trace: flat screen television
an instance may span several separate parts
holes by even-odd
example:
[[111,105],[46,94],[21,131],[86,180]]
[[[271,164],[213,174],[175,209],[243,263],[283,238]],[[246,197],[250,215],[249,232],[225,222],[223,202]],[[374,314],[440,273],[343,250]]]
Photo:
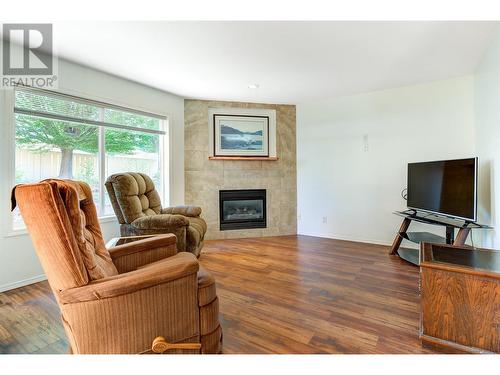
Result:
[[474,222],[477,220],[477,170],[478,162],[477,158],[411,163],[408,164],[407,196],[407,208],[425,211]]

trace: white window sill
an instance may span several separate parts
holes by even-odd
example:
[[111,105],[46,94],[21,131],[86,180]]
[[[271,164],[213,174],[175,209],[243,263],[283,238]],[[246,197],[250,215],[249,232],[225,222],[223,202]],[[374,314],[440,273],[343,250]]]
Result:
[[117,219],[115,215],[106,215],[108,216],[103,216],[98,218],[100,223],[110,222],[115,221],[117,221]]
[[[21,228],[17,229],[14,229],[2,236],[5,238],[16,237],[21,236],[28,235],[28,232],[26,228]],[[109,216],[104,216],[97,218],[99,219],[99,223],[103,223],[112,222],[116,221],[117,219],[115,215],[107,215]]]

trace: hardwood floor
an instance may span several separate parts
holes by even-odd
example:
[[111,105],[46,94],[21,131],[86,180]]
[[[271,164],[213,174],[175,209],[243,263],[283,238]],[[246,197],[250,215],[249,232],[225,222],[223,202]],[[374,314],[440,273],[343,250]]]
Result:
[[61,322],[59,309],[47,282],[42,282],[5,292],[0,294],[0,353],[38,353],[42,354],[55,353],[68,353],[68,346],[64,330]]
[[[432,351],[421,347],[418,337],[419,316],[418,269],[395,256],[388,256],[389,247],[304,236],[285,236],[264,238],[207,241],[200,259],[201,263],[216,276],[220,305],[220,313],[224,334],[224,353],[428,353]],[[57,306],[46,281],[0,294],[0,353],[66,353],[68,349]]]

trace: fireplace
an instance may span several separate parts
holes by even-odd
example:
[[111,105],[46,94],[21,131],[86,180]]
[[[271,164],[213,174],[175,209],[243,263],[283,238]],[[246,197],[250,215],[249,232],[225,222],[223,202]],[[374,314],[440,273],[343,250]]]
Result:
[[219,190],[219,197],[220,221],[220,230],[250,229],[251,228],[266,228],[266,189],[253,189],[251,190]]

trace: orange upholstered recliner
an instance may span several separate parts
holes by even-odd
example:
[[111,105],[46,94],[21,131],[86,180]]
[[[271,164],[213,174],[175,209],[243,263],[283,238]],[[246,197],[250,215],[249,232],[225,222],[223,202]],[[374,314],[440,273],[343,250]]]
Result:
[[[17,204],[33,241],[37,253],[61,310],[63,322],[73,353],[141,353],[150,351],[153,341],[160,336],[170,343],[200,343],[197,345],[179,346],[176,352],[203,353],[219,353],[222,347],[222,333],[218,318],[218,300],[216,294],[214,278],[200,266],[195,256],[187,252],[177,253],[175,236],[171,234],[155,236],[107,249],[104,244],[90,188],[86,183],[66,180],[46,180],[36,184],[17,185],[13,192],[13,205]],[[162,350],[167,346],[163,339],[156,339],[156,347]]]

